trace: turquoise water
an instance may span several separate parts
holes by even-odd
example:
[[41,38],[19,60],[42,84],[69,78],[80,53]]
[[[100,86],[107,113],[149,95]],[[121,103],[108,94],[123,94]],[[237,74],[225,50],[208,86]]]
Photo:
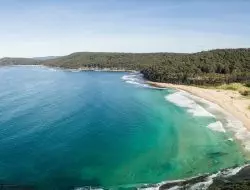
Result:
[[0,183],[5,184],[30,185],[38,189],[72,189],[85,186],[102,187],[123,187],[143,183],[157,183],[162,181],[193,176],[202,173],[215,171],[238,164],[242,164],[244,160],[238,144],[233,141],[228,141],[230,134],[214,131],[206,127],[211,123],[215,122],[215,118],[208,116],[195,116],[190,113],[186,109],[166,100],[167,96],[176,93],[172,90],[163,90],[147,88],[125,82],[121,78],[129,73],[97,72],[73,72],[31,66],[27,67],[0,67]]

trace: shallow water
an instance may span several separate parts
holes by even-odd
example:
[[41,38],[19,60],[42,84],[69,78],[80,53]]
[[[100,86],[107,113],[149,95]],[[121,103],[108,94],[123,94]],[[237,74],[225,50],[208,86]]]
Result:
[[127,186],[144,183],[157,183],[162,181],[193,176],[201,173],[212,172],[238,164],[242,164],[245,160],[237,142],[228,140],[232,138],[231,134],[213,129],[218,129],[218,123],[215,117],[195,101],[183,96],[174,90],[150,88],[139,80],[131,78],[129,73],[117,72],[73,72],[37,67],[1,67],[0,72],[0,179],[1,184],[31,185],[39,189],[71,189],[75,187],[91,186],[96,187],[114,187]]

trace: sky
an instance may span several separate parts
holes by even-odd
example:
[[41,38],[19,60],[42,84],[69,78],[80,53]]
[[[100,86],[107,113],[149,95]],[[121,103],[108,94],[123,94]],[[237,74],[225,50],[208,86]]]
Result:
[[250,47],[250,0],[0,0],[0,57],[31,57],[54,56],[66,55],[75,52],[82,52],[86,51],[91,52],[196,52],[206,50],[221,48],[241,48]]

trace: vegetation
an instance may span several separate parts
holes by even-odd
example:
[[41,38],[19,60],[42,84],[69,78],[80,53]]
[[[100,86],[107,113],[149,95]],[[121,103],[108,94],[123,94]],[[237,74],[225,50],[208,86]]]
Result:
[[249,190],[250,188],[250,184],[249,180],[242,180],[238,182],[232,181],[234,182],[226,182],[222,181],[216,182],[209,187],[208,190]]
[[250,81],[247,81],[245,84],[245,86],[250,88]]
[[[232,83],[228,84],[224,84],[216,86],[211,86],[211,88],[213,88],[225,90],[229,90],[238,91],[241,95],[246,96],[250,95],[250,87],[247,86],[247,84],[239,83]],[[208,86],[202,86],[200,87],[204,87],[208,88]]]
[[241,95],[246,96],[250,98],[250,87],[247,86],[247,84],[241,83],[228,83],[230,84],[225,84],[213,86],[209,85],[211,86],[205,85],[198,85],[198,87],[203,88],[218,89],[225,90],[229,90],[238,91]]
[[243,84],[239,83],[232,83],[228,84],[224,84],[216,87],[216,88],[226,90],[230,90],[239,91],[246,88]]
[[2,58],[4,59],[0,59],[0,64],[1,66],[14,65],[35,65],[40,64],[40,61],[38,60],[27,58]]
[[183,55],[179,56],[177,61],[168,60],[168,64],[164,63],[159,64],[151,65],[147,68],[143,69],[142,72],[146,78],[153,81],[162,82],[202,85],[217,85],[225,83],[240,82],[250,82],[250,49],[225,49],[223,50],[214,50],[206,52],[202,52],[193,54]]
[[249,96],[250,94],[250,90],[248,89],[243,89],[245,90],[240,90],[239,93],[244,96]]
[[4,61],[0,60],[0,65],[7,65],[9,61],[11,64],[42,64],[47,66],[67,68],[77,69],[80,68],[96,68],[101,69],[106,68],[113,69],[136,70],[141,71],[146,79],[158,82],[165,82],[181,84],[210,85],[218,85],[226,83],[240,82],[250,86],[250,49],[220,49],[214,50],[190,54],[172,53],[140,53],[136,54],[130,53],[90,53],[86,52],[78,53],[74,53],[70,55],[49,60],[45,60],[25,59],[28,61],[18,59],[14,60],[10,59]]

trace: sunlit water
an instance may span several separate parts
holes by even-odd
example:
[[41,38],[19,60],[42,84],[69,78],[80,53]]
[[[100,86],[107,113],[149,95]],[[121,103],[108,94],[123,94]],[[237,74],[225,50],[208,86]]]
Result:
[[0,184],[30,185],[39,189],[72,189],[85,186],[100,187],[128,187],[145,183],[157,183],[162,181],[193,176],[202,173],[211,172],[245,162],[238,144],[231,140],[231,135],[220,130],[220,122],[216,122],[216,118],[194,101],[173,90],[149,88],[127,78],[132,74],[120,72],[75,72],[28,66],[30,67],[0,67]]

